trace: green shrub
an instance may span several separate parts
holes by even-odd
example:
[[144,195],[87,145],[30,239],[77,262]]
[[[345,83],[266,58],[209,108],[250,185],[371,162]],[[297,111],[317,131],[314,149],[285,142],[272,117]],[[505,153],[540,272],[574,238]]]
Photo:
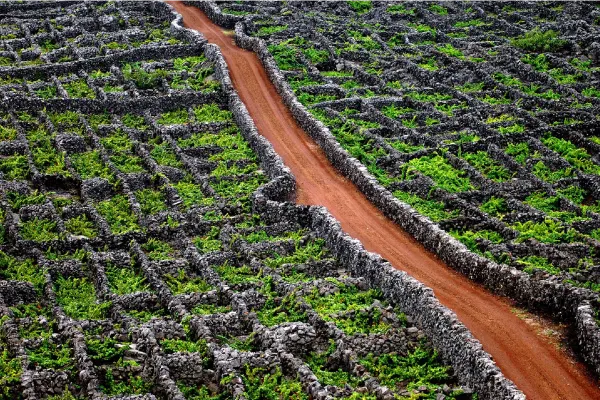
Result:
[[497,182],[503,182],[508,180],[514,176],[509,170],[493,159],[485,151],[479,151],[475,153],[463,153],[462,157],[485,176],[490,179]]
[[527,51],[538,52],[553,52],[563,49],[568,42],[558,38],[558,32],[553,30],[549,30],[542,32],[538,26],[532,30],[527,32],[523,35],[512,39],[511,41],[512,45]]
[[370,354],[360,360],[360,363],[383,385],[389,387],[397,387],[401,382],[406,385],[407,390],[413,390],[421,386],[425,386],[430,389],[434,389],[440,384],[450,379],[449,367],[443,366],[437,353],[422,347],[419,347],[404,357],[394,353],[385,354],[377,356]]
[[284,376],[281,371],[280,367],[277,367],[273,373],[261,368],[251,368],[247,365],[242,379],[244,384],[246,397],[249,400],[277,400],[284,399],[307,400],[309,399],[308,395],[303,391],[302,386],[297,380],[293,380]]
[[27,157],[23,155],[16,155],[12,156],[6,157],[0,159],[0,171],[4,173],[4,179],[9,180],[24,180],[28,178],[30,174],[30,170],[28,162]]
[[416,195],[398,190],[393,192],[394,197],[408,204],[421,214],[429,218],[434,222],[438,222],[444,220],[451,219],[459,215],[459,210],[447,211],[444,203],[437,201],[422,198]]
[[539,269],[554,275],[560,274],[560,269],[552,265],[547,258],[536,256],[527,256],[520,258],[516,262],[524,266],[523,271],[528,273],[532,273],[535,269]]
[[118,295],[123,295],[140,292],[149,292],[151,289],[144,276],[135,271],[133,268],[125,267],[118,267],[112,263],[108,263],[105,268],[105,272],[112,292]]
[[362,14],[367,12],[371,10],[373,6],[371,1],[347,1],[347,3],[353,11],[354,11],[358,14]]
[[136,231],[140,229],[136,217],[131,211],[127,197],[123,195],[114,195],[111,199],[103,201],[97,204],[96,207],[99,213],[105,218],[109,225],[113,234],[121,234],[132,231]]
[[80,320],[87,320],[92,319],[94,320],[106,318],[108,310],[111,306],[110,302],[97,303],[96,295],[94,286],[85,278],[66,278],[59,276],[55,283],[55,290],[57,301],[67,315],[72,318]]
[[221,122],[232,121],[232,113],[228,110],[224,110],[220,108],[217,104],[212,103],[199,106],[195,107],[193,110],[197,122]]
[[183,294],[207,292],[213,288],[203,279],[199,277],[189,277],[184,270],[179,270],[177,276],[174,276],[170,274],[167,274],[163,277],[166,283],[174,295]]
[[441,155],[432,155],[430,156],[425,156],[411,160],[403,166],[401,175],[406,178],[410,178],[412,171],[418,171],[428,176],[434,180],[437,186],[449,192],[461,192],[473,189],[469,179],[464,171],[455,169]]
[[46,219],[41,219],[37,218],[21,223],[20,231],[21,237],[25,240],[30,240],[38,242],[41,242],[59,239],[59,235],[57,229],[56,222]]
[[88,219],[87,215],[83,214],[77,217],[72,218],[65,222],[65,227],[71,234],[85,236],[89,238],[93,238],[96,237],[98,232],[94,224],[94,222]]
[[148,258],[151,260],[164,260],[171,259],[175,255],[175,251],[171,245],[167,243],[154,238],[150,238],[146,243],[141,246],[143,250],[147,253]]
[[98,177],[106,179],[110,181],[114,181],[114,176],[107,165],[102,161],[100,153],[96,150],[75,154],[71,155],[71,161],[73,166],[82,179],[88,179]]
[[580,240],[581,235],[574,228],[566,228],[558,222],[547,218],[544,222],[537,223],[533,221],[527,221],[523,223],[519,222],[515,222],[512,228],[519,232],[519,235],[515,242],[519,243],[531,238],[535,239],[542,243],[554,244],[563,243],[571,243]]
[[164,194],[160,191],[149,189],[143,189],[135,192],[135,195],[140,205],[142,212],[147,215],[151,215],[167,210]]

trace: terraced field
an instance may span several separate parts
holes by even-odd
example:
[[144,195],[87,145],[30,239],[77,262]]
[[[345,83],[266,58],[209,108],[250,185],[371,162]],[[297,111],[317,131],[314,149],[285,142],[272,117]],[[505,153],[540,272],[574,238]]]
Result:
[[[465,329],[422,285],[378,261],[341,233],[324,210],[274,202],[293,190],[293,180],[267,142],[259,136],[232,87],[219,51],[192,32],[183,30],[169,7],[162,3],[112,2],[0,3],[0,74],[1,108],[0,177],[2,229],[0,243],[0,399],[152,398],[185,399],[307,399],[478,398],[466,383],[492,381],[496,386],[481,384],[481,389],[510,398],[521,398]],[[445,331],[445,336],[426,335],[402,310],[399,299],[411,295],[422,326],[427,315],[439,315],[429,323]],[[448,351],[453,345],[462,359],[462,367]],[[442,359],[433,343],[445,348]]]

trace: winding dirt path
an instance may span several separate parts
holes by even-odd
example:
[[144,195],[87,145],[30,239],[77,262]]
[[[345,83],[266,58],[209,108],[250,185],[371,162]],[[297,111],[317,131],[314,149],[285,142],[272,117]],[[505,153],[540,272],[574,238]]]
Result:
[[516,384],[530,399],[539,400],[562,399],[600,399],[600,389],[595,381],[587,376],[583,366],[571,360],[565,353],[536,333],[535,329],[512,312],[509,301],[491,294],[483,288],[451,269],[380,212],[350,181],[341,176],[328,160],[320,148],[297,124],[270,81],[259,59],[254,53],[237,47],[230,36],[198,9],[170,0],[171,5],[184,16],[184,26],[200,31],[210,42],[219,45],[228,65],[234,86],[248,109],[260,133],[269,140],[296,177],[298,189],[298,203],[310,205],[324,205],[340,222],[345,232],[361,241],[367,250],[380,254],[397,268],[405,271],[434,290],[436,295],[444,305],[453,310],[492,356],[504,374]]

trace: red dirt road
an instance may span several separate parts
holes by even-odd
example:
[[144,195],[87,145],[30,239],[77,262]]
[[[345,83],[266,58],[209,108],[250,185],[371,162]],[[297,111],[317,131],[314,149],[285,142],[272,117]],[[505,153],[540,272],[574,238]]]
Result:
[[362,242],[366,249],[379,254],[397,268],[405,271],[434,290],[440,301],[454,312],[493,357],[503,373],[523,391],[529,399],[539,400],[562,399],[600,399],[600,389],[597,382],[587,376],[584,367],[570,359],[565,352],[558,349],[513,312],[508,301],[491,294],[483,288],[451,269],[424,248],[398,226],[382,214],[353,184],[338,173],[315,142],[299,127],[269,79],[258,57],[252,52],[241,49],[234,44],[232,37],[227,35],[197,8],[187,6],[180,2],[170,1],[171,5],[184,16],[184,26],[200,31],[208,40],[220,47],[229,68],[234,87],[245,104],[261,135],[267,138],[296,177],[298,189],[298,203],[325,206],[341,224],[345,232]]

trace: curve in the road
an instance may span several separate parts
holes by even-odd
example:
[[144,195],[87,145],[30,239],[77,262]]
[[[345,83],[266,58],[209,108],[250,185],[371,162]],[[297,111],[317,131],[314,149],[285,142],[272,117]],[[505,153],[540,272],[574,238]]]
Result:
[[513,381],[530,399],[539,400],[564,399],[583,400],[600,399],[600,390],[596,381],[587,375],[584,367],[570,359],[566,353],[544,338],[512,311],[509,302],[492,294],[450,268],[423,247],[397,225],[387,218],[348,180],[335,169],[317,144],[300,128],[270,81],[258,57],[252,52],[237,47],[230,36],[198,9],[179,2],[169,2],[184,18],[185,26],[201,32],[208,41],[219,46],[228,65],[233,84],[258,128],[259,133],[268,139],[297,179],[298,203],[325,206],[340,223],[345,232],[362,242],[367,250],[380,254],[396,268],[403,270],[433,289],[440,301],[454,312],[493,357],[505,376]]

